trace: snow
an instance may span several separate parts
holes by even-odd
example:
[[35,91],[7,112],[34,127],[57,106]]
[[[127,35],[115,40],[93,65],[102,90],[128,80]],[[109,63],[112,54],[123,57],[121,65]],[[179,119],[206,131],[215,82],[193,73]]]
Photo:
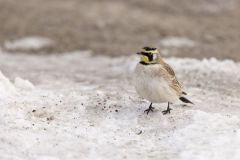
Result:
[[195,46],[197,44],[194,41],[185,37],[167,36],[169,37],[166,37],[160,40],[160,45],[164,47],[188,47],[190,48]]
[[16,76],[14,83],[15,86],[20,89],[26,90],[30,90],[34,89],[34,86],[30,81],[22,79],[23,78],[17,77]]
[[240,63],[229,60],[221,61],[214,58],[201,60],[185,58],[171,58],[165,59],[175,70],[178,78],[185,88],[189,98],[194,102],[195,106],[188,106],[174,105],[171,114],[165,116],[160,112],[166,108],[166,104],[154,104],[156,111],[147,115],[143,112],[150,103],[138,97],[132,85],[132,72],[138,60],[135,56],[113,58],[104,56],[92,56],[89,51],[77,51],[61,55],[34,55],[1,53],[0,66],[1,70],[4,74],[0,73],[0,123],[0,159],[25,159],[48,160],[109,159],[150,159],[157,160],[162,159],[185,160],[191,159],[204,160],[222,160],[227,159],[236,160],[240,159],[240,98],[240,90],[239,86],[240,80]]
[[[192,119],[193,123],[181,129],[177,132],[173,134],[173,138],[171,140],[171,144],[177,144],[180,146],[175,146],[178,151],[180,150],[179,159],[185,159],[183,160],[192,159],[217,159],[215,160],[224,159],[239,159],[240,155],[240,150],[237,146],[239,145],[240,141],[239,118],[236,116],[230,116],[218,114],[209,114],[205,112],[198,111],[198,112],[191,113],[194,115]],[[190,133],[192,134],[185,134]],[[195,140],[198,139],[198,141]]]
[[37,50],[43,48],[48,47],[52,45],[53,45],[53,41],[48,38],[37,36],[33,36],[29,37],[25,37],[12,41],[6,41],[4,45],[4,49],[5,48],[9,50]]
[[4,76],[4,75],[0,70],[0,97],[1,99],[5,99],[6,98],[15,95],[13,94],[17,94],[17,92],[14,86],[9,80],[8,78]]

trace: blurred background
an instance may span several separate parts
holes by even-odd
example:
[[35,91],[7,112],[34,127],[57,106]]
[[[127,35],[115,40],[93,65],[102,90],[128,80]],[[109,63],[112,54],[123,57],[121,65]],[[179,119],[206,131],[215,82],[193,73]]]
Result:
[[[240,48],[240,0],[148,0],[150,1],[142,0],[0,0],[0,47],[4,50],[13,53],[20,50],[30,53],[38,54],[61,53],[78,50],[90,50],[95,54],[118,56],[134,54],[140,47],[148,45],[160,48],[164,56],[189,57],[199,58],[208,57],[215,57],[219,59],[232,59],[236,61],[240,61],[240,56],[239,52]],[[37,36],[39,45],[39,36],[42,41],[42,46],[38,46],[26,49],[19,44],[23,41],[33,43]],[[25,39],[30,36],[32,39]]]

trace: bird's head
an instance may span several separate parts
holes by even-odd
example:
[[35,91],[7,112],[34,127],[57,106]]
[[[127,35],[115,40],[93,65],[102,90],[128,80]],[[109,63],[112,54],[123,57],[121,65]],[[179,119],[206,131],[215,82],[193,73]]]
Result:
[[136,53],[140,56],[140,63],[143,64],[147,65],[152,64],[156,64],[158,61],[159,56],[159,52],[158,52],[157,48],[145,47],[139,52]]

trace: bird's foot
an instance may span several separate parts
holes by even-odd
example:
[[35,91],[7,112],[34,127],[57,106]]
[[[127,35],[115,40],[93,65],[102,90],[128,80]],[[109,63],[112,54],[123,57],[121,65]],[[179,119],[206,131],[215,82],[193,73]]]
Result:
[[171,109],[169,106],[166,110],[162,111],[163,115],[170,114],[170,113],[172,109]]
[[150,111],[153,112],[154,109],[155,108],[150,106],[149,108],[144,111],[144,114],[146,112],[147,114],[147,116]]

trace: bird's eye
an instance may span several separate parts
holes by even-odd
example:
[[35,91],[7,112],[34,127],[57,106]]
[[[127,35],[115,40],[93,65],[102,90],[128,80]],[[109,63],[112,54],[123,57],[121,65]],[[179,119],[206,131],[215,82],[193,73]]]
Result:
[[149,61],[152,61],[153,59],[153,54],[152,53],[148,53],[148,57]]

